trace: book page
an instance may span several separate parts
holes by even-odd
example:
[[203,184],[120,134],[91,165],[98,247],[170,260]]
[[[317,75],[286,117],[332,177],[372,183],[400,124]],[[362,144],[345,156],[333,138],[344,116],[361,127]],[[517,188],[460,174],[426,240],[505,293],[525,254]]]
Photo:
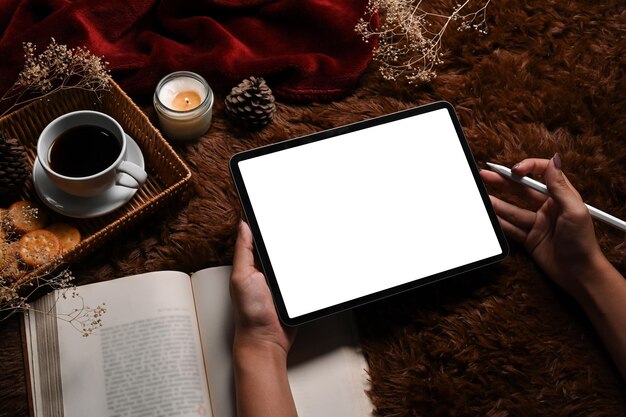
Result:
[[[31,303],[31,307],[42,311],[52,312],[54,314],[38,314],[31,310],[27,310],[24,315],[25,336],[28,352],[28,368],[31,393],[32,414],[41,417],[52,417],[63,416],[63,410],[59,358],[57,323],[55,315],[55,297],[43,297]],[[41,337],[38,336],[38,332],[42,332]]]
[[143,274],[79,287],[80,299],[59,300],[56,306],[58,316],[84,305],[93,307],[105,302],[107,311],[102,318],[104,325],[86,337],[66,321],[58,320],[59,349],[64,417],[121,417],[143,415],[165,415],[172,417],[211,416],[211,411],[189,278],[185,273],[167,271]]
[[[300,326],[288,360],[288,376],[299,417],[363,417],[372,415],[372,405],[365,392],[368,388],[366,362],[358,348],[356,333],[350,313],[343,313]],[[201,270],[192,275],[192,282],[204,357],[214,413],[216,417],[234,417],[236,414],[232,360],[233,320],[229,289],[231,267],[218,267]]]
[[236,417],[234,378],[232,363],[233,318],[232,315],[229,288],[231,266],[221,266],[202,270],[193,274],[191,279],[196,307],[197,318],[211,399],[213,412],[216,417]]
[[352,314],[348,311],[320,319],[300,326],[288,359],[288,376],[299,417],[330,416],[365,416],[372,416],[373,407],[365,391],[369,389],[366,361],[359,348],[357,335]]

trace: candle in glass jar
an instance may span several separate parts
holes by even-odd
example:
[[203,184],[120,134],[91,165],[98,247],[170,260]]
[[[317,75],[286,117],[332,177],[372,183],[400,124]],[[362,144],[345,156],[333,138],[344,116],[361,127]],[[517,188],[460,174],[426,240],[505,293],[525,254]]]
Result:
[[154,95],[154,105],[158,115],[161,128],[166,137],[176,140],[190,140],[198,138],[208,131],[211,123],[212,115],[213,94],[207,82],[200,75],[186,71],[179,71],[168,75],[160,81]]

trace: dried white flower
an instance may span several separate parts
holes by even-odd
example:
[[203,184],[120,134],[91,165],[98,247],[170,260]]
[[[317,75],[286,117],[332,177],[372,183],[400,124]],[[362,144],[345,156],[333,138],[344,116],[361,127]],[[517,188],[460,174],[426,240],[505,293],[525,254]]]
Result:
[[[460,4],[456,4],[452,10],[447,13],[427,12],[423,6],[423,0],[369,0],[365,15],[355,26],[355,31],[362,35],[364,41],[368,42],[370,38],[378,36],[378,44],[373,53],[373,59],[379,63],[379,71],[386,80],[396,80],[402,77],[406,78],[410,84],[419,84],[430,81],[436,76],[435,67],[441,64],[442,37],[450,25],[454,23],[458,25],[457,30],[477,30],[481,33],[486,33],[486,9],[491,0],[480,0],[480,5],[474,12],[466,12],[472,0],[467,0]],[[373,27],[372,16],[378,11],[380,16],[379,28]]]
[[82,47],[69,48],[65,45],[59,44],[51,37],[51,42],[41,54],[37,55],[37,47],[30,42],[23,43],[25,63],[14,84],[0,99],[0,101],[13,101],[12,105],[0,116],[7,113],[16,107],[38,98],[42,98],[59,90],[70,88],[77,88],[92,91],[97,94],[110,89],[110,74],[106,66],[109,64]]

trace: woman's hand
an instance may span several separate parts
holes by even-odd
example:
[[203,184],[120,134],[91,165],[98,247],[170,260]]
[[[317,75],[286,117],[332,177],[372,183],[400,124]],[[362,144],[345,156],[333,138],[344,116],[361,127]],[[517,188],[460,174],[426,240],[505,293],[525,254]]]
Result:
[[543,177],[550,193],[549,197],[507,179],[494,172],[482,170],[481,177],[490,188],[516,194],[526,203],[527,208],[518,207],[492,196],[491,200],[503,229],[508,236],[524,246],[544,272],[569,293],[576,294],[581,291],[581,287],[589,283],[583,281],[591,279],[587,274],[602,262],[604,257],[596,239],[592,219],[580,196],[561,170],[561,160],[557,153],[552,159],[525,159],[512,168],[513,173],[521,176],[530,175],[536,178]]
[[506,234],[524,246],[547,275],[576,299],[587,314],[625,379],[626,375],[626,280],[605,257],[597,242],[591,217],[580,196],[562,172],[560,158],[557,153],[551,160],[539,159],[527,159],[512,167],[513,174],[543,176],[549,192],[550,197],[508,180],[493,172],[483,170],[480,175],[488,186],[503,191],[518,194],[529,208],[522,208],[493,197],[491,199],[500,222]]
[[284,328],[278,319],[271,295],[264,276],[256,267],[254,263],[253,244],[252,234],[247,224],[242,221],[239,228],[239,235],[235,245],[232,275],[231,280],[231,295],[235,309],[235,345],[243,343],[264,346],[281,350],[286,356],[293,342],[295,334],[293,330]]
[[279,321],[265,277],[254,265],[253,244],[252,234],[247,224],[242,221],[239,228],[239,235],[236,242],[231,279],[231,296],[234,308],[235,332],[233,351],[236,395],[237,399],[237,413],[239,417],[273,416],[278,417],[296,417],[296,411],[289,385],[287,373],[287,356],[294,339],[295,331],[283,327]]

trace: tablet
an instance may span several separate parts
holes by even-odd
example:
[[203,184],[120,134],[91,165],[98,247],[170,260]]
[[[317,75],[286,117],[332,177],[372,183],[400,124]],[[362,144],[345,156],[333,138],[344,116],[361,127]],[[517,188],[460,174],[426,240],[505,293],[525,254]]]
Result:
[[508,247],[454,110],[448,102],[439,102],[332,129],[236,154],[230,159],[230,169],[279,317],[284,324],[291,326],[427,284],[501,260],[507,256]]

